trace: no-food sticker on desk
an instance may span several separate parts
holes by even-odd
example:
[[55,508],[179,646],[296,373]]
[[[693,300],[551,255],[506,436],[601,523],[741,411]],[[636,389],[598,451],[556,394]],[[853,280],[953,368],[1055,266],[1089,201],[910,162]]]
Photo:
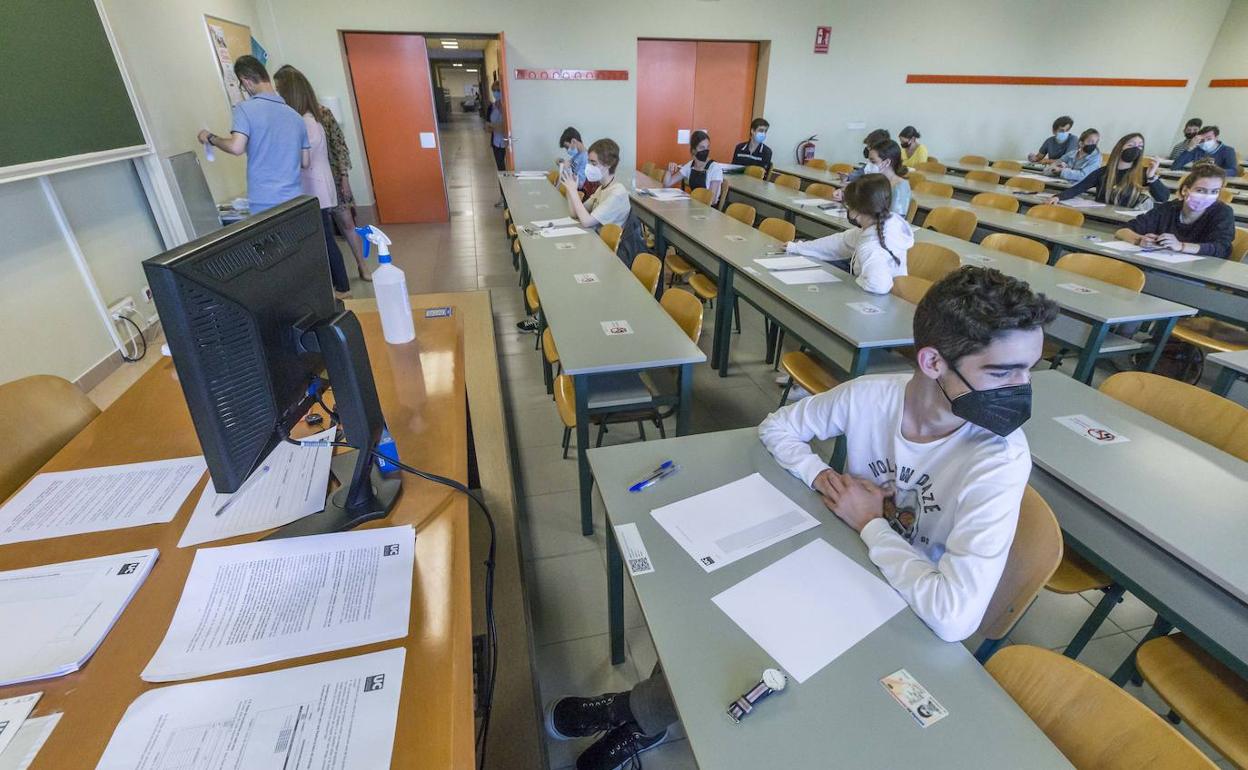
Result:
[[1057,422],[1095,444],[1102,445],[1125,443],[1131,440],[1104,425],[1084,415],[1071,415],[1052,418]]
[[616,336],[633,334],[634,332],[628,321],[624,320],[601,321],[602,329],[607,336]]

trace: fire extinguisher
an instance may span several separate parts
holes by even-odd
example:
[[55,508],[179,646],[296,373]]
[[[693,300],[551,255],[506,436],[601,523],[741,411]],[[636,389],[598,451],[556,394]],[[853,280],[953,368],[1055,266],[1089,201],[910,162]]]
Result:
[[815,147],[818,139],[817,135],[812,135],[796,145],[795,156],[799,165],[805,165],[807,162],[815,157]]

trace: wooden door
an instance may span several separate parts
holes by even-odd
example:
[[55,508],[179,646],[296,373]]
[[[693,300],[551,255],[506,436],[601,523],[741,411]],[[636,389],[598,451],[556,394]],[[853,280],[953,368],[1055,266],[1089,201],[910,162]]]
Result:
[[695,128],[707,130],[711,139],[711,157],[719,162],[731,163],[734,146],[748,139],[748,129],[752,119],[759,44],[750,42],[698,41],[693,92],[693,107],[692,118]]
[[448,221],[449,213],[443,173],[437,122],[426,44],[422,36],[412,34],[344,33],[348,62],[380,224]]
[[689,158],[688,146],[677,142],[678,131],[695,129],[693,122],[694,89],[697,48],[695,41],[638,40],[637,75],[637,151],[635,156],[638,166],[651,161],[664,168],[668,162],[685,163]]

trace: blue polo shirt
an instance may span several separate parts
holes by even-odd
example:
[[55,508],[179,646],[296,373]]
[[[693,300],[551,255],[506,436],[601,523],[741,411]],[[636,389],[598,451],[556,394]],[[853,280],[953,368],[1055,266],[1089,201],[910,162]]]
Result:
[[301,194],[301,151],[310,147],[306,126],[302,117],[287,105],[277,93],[262,92],[234,106],[231,131],[247,135],[247,176],[250,211],[254,214],[282,203]]

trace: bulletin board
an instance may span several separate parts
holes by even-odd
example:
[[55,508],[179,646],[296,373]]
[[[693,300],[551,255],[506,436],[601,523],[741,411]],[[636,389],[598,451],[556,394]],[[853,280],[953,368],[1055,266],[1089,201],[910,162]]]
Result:
[[233,72],[233,64],[240,56],[252,54],[252,34],[248,26],[205,14],[205,22],[213,56],[218,66],[225,92],[231,107],[243,101],[244,97],[239,83]]

